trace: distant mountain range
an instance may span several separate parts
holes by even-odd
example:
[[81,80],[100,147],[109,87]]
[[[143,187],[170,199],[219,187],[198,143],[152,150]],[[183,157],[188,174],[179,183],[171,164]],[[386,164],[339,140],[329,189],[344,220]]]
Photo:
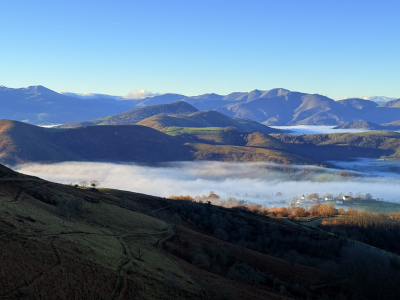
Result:
[[126,111],[136,107],[137,100],[131,100],[117,101],[113,99],[104,98],[88,99],[81,99],[64,95],[41,86],[31,86],[27,88],[22,88],[16,89],[0,86],[0,118],[21,121],[32,124],[44,124],[42,125],[61,124],[71,122],[98,118]]
[[378,103],[378,105],[379,105],[386,102],[393,100],[397,99],[396,98],[383,96],[362,96],[358,97],[348,97],[340,99],[337,100],[344,100],[348,99],[355,98],[366,100],[369,100]]
[[235,92],[227,95],[207,94],[196,96],[188,96],[177,94],[166,94],[131,100],[119,100],[114,96],[94,94],[86,97],[81,95],[70,93],[60,94],[41,86],[36,86],[27,88],[15,89],[0,87],[0,118],[12,119],[34,124],[59,124],[104,118],[138,108],[152,105],[183,101],[190,104],[199,110],[215,110],[230,117],[250,119],[268,125],[339,125],[343,123],[363,120],[379,124],[392,122],[400,119],[400,99],[394,99],[379,105],[374,101],[357,98],[353,98],[337,101],[321,95],[295,92],[280,88],[265,91],[255,90],[248,92]]

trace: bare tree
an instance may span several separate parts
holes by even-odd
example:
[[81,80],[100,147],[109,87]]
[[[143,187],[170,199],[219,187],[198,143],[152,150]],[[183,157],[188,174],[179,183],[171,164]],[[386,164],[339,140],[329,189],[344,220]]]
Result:
[[100,184],[100,182],[96,180],[91,180],[90,185],[94,188],[98,187]]
[[86,180],[83,180],[79,182],[79,185],[82,187],[87,187],[88,183]]

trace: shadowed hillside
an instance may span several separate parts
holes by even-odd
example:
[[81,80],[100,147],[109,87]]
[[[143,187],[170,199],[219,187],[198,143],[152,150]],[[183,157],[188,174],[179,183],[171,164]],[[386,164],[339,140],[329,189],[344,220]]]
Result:
[[[0,120],[0,162],[12,165],[17,163],[32,162],[92,161],[135,162],[151,164],[172,161],[186,161],[202,159],[209,159],[227,161],[252,161],[252,157],[257,161],[273,161],[306,164],[311,163],[310,159],[293,154],[276,151],[272,154],[264,149],[257,149],[246,147],[236,148],[236,146],[225,147],[221,157],[221,148],[212,142],[205,148],[196,144],[207,142],[194,136],[181,135],[174,137],[145,126],[134,125],[116,126],[92,126],[73,128],[43,128],[15,121]],[[236,135],[226,134],[222,135],[223,141],[235,143]],[[253,154],[257,152],[257,159]]]
[[154,163],[163,161],[192,160],[191,147],[185,146],[183,142],[153,129],[142,126],[91,126],[67,129],[53,128],[43,128],[14,121],[0,120],[0,160],[4,163],[12,164],[26,162],[89,161],[117,161]]
[[[230,209],[190,200],[188,196],[178,197],[174,200],[124,191],[63,185],[20,174],[0,165],[0,244],[1,248],[0,265],[0,299],[168,299],[252,300],[271,299],[333,299],[376,299],[379,295],[386,299],[393,299],[399,291],[399,266],[395,254],[386,255],[377,249],[347,237],[346,226],[337,231],[326,222],[324,227],[305,226],[295,219],[286,219],[281,216],[288,208],[266,210],[257,205],[237,206]],[[359,241],[363,236],[362,228],[356,228],[354,222],[352,229]],[[374,236],[368,236],[368,243],[381,242]],[[375,224],[374,231],[385,231]]]

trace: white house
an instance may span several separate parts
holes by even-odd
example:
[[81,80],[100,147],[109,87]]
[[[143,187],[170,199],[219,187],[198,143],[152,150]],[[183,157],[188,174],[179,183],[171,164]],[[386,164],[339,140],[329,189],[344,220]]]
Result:
[[327,201],[333,201],[333,197],[325,197],[324,200]]
[[350,196],[343,196],[342,200],[345,201],[346,201],[350,200]]

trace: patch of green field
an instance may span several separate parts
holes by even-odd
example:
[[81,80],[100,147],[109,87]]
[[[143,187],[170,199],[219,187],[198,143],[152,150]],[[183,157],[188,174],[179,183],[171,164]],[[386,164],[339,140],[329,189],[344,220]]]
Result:
[[172,127],[167,127],[164,132],[165,133],[172,136],[175,136],[183,134],[217,134],[224,127],[182,127],[170,126]]

